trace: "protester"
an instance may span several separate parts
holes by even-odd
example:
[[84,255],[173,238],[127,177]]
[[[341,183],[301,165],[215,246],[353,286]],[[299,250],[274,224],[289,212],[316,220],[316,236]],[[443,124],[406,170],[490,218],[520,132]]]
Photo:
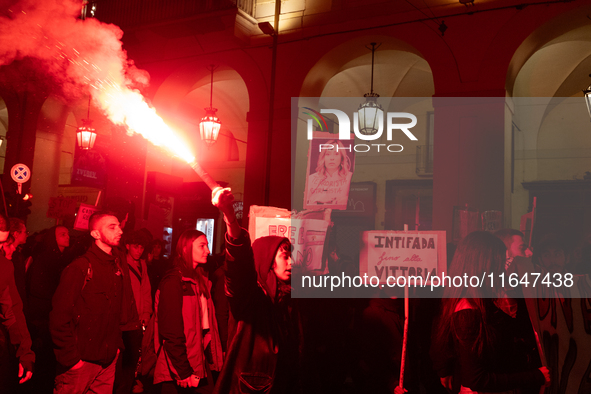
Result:
[[179,238],[175,252],[174,266],[162,279],[156,295],[155,309],[156,313],[156,323],[154,327],[155,347],[157,358],[154,376],[154,384],[160,384],[161,394],[190,392],[210,393],[214,383],[211,371],[220,371],[223,363],[222,351],[211,293],[211,286],[203,266],[207,261],[209,250],[206,236],[198,230],[186,230]]
[[[499,288],[479,287],[452,287],[446,287],[437,334],[437,344],[452,344],[453,356],[448,360],[457,362],[459,382],[461,386],[460,393],[465,394],[477,392],[512,392],[517,389],[535,387],[543,384],[549,386],[550,376],[547,368],[526,368],[525,354],[518,351],[514,345],[515,341],[516,324],[514,319],[496,302],[504,296],[504,290]],[[450,268],[449,276],[464,275],[481,277],[484,272],[497,276],[505,271],[506,249],[503,243],[493,235],[486,232],[473,232],[464,238],[459,245]]]
[[504,242],[507,250],[505,268],[509,272],[513,272],[512,264],[515,257],[531,257],[532,253],[531,252],[525,243],[523,234],[521,231],[512,229],[501,229],[493,234]]
[[[16,288],[12,263],[0,254],[0,320],[3,326],[0,335],[0,393],[14,393],[16,377],[20,378],[19,383],[21,384],[31,379],[36,355],[31,351],[31,341],[22,307],[22,302]],[[8,219],[0,213],[0,247],[5,243],[9,235],[9,226]],[[11,346],[17,347],[15,356],[18,360],[18,367],[13,366],[13,357]]]
[[98,211],[91,216],[89,222],[90,233],[95,242],[86,253],[68,266],[63,272],[57,289],[53,298],[53,308],[50,314],[50,330],[54,344],[56,358],[59,364],[54,393],[81,393],[85,392],[110,393],[113,388],[116,361],[122,342],[120,326],[122,319],[124,280],[123,282],[122,258],[116,248],[119,244],[122,233],[119,222],[112,212]]
[[2,251],[7,259],[12,262],[14,269],[15,282],[20,296],[23,303],[23,309],[26,316],[28,308],[28,305],[26,293],[26,271],[25,260],[20,250],[21,245],[25,244],[27,240],[28,232],[24,221],[17,218],[9,218],[9,236],[6,242],[2,246]]
[[38,392],[50,392],[54,385],[54,379],[56,371],[56,363],[51,336],[49,329],[49,317],[52,306],[52,298],[59,284],[61,273],[72,260],[69,250],[70,239],[68,228],[61,226],[55,226],[45,232],[42,242],[37,251],[31,258],[32,261],[27,272],[28,316],[32,332],[34,347],[38,359],[36,379],[32,382]]
[[272,236],[259,238],[251,245],[248,232],[238,225],[232,204],[234,199],[229,189],[216,188],[213,192],[212,204],[221,210],[228,227],[226,235],[226,293],[229,299],[232,318],[230,323],[229,336],[232,340],[224,366],[217,383],[215,393],[240,393],[245,391],[272,393],[298,392],[299,334],[297,327],[296,308],[291,308],[291,244],[287,238]]
[[164,248],[164,241],[160,240],[152,240],[147,247],[147,260],[146,258],[147,271],[150,281],[152,301],[153,301],[160,282],[165,273],[171,268],[169,260],[163,256]]
[[[117,363],[114,387],[114,393],[129,394],[133,387],[140,357],[144,330],[150,320],[152,313],[152,302],[150,282],[147,271],[146,261],[141,258],[148,241],[144,234],[138,231],[134,231],[125,236],[126,260],[125,274],[130,273],[124,277],[129,279],[133,297],[133,304],[137,311],[139,325],[132,321],[121,328],[124,347]],[[139,379],[136,384],[141,387]]]

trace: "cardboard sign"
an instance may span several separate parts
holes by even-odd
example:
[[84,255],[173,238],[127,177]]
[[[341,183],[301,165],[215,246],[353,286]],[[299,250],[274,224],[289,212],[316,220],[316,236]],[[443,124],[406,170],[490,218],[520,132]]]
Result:
[[272,235],[285,237],[289,239],[293,245],[292,264],[297,267],[302,267],[304,272],[315,271],[324,271],[325,268],[322,260],[324,245],[328,228],[328,224],[325,220],[309,219],[271,218],[257,218],[256,229],[256,238]]
[[91,215],[95,212],[99,210],[99,208],[95,206],[81,203],[78,211],[74,225],[74,229],[79,230],[89,230],[89,220]]
[[306,178],[306,182],[303,209],[333,209],[346,210],[347,206],[351,179],[353,175],[355,162],[355,153],[353,149],[354,137],[350,140],[339,140],[338,136],[327,133],[315,133],[314,138],[310,142]]
[[422,277],[425,283],[429,283],[431,278],[447,270],[446,255],[446,231],[368,231],[363,233],[362,248],[360,255],[360,275],[377,276],[380,280],[380,284],[387,284],[388,277],[396,278],[402,276],[407,278],[411,276]]
[[70,198],[66,198],[59,196],[61,197],[51,197],[49,200],[49,207],[46,216],[50,218],[61,219],[76,214],[76,207],[77,205],[76,200]]

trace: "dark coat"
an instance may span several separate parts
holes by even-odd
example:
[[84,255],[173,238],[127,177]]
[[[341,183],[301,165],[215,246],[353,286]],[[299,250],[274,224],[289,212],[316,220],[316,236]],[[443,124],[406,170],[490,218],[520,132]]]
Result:
[[215,389],[214,393],[242,393],[246,392],[269,393],[288,393],[293,377],[297,375],[298,351],[297,320],[291,307],[291,296],[280,297],[277,278],[271,268],[277,251],[282,241],[287,239],[280,237],[264,237],[256,240],[251,248],[248,234],[244,229],[239,239],[231,239],[226,235],[226,294],[229,300],[231,315],[229,334],[230,344],[226,360]]
[[[53,298],[53,308],[50,314],[50,330],[54,344],[54,349],[57,361],[63,366],[69,368],[81,360],[107,365],[111,363],[117,354],[117,350],[123,345],[120,327],[122,322],[123,274],[121,266],[122,257],[114,247],[111,255],[107,254],[94,243],[85,254],[70,264],[62,273],[60,283]],[[88,276],[89,263],[92,271],[90,280]]]
[[50,312],[52,308],[52,298],[59,284],[61,274],[67,265],[72,262],[72,259],[67,251],[61,252],[57,244],[55,233],[55,227],[52,227],[45,235],[39,250],[32,257],[32,262],[27,272],[27,291],[29,304],[28,315],[34,321],[48,321]]
[[[208,329],[204,330],[202,303],[199,294],[199,282],[190,271],[182,268],[173,268],[162,279],[159,290],[157,291],[155,304],[156,316],[154,330],[155,349],[157,358],[154,375],[154,384],[177,379],[186,379],[193,374],[202,379],[208,377],[207,368],[219,372],[223,364],[221,343],[219,337],[213,301],[209,296],[206,301],[207,305]],[[204,286],[210,286],[210,281],[205,281]]]
[[31,350],[31,340],[23,312],[23,305],[17,290],[14,277],[12,263],[0,254],[0,320],[7,330],[9,334],[11,343],[18,347],[16,355],[20,362],[27,370],[31,371],[35,360],[35,355]]

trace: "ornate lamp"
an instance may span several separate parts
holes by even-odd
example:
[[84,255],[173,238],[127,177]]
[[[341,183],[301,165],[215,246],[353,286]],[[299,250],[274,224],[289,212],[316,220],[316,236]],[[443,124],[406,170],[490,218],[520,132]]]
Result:
[[76,136],[77,140],[77,144],[80,149],[87,150],[92,149],[94,145],[97,135],[94,128],[92,128],[92,121],[89,116],[90,108],[90,102],[91,98],[89,95],[89,100],[87,118],[82,120],[83,125],[77,129]]
[[209,69],[211,70],[211,81],[210,100],[210,104],[209,108],[205,108],[206,114],[201,120],[199,125],[200,129],[200,135],[202,140],[206,143],[208,147],[212,145],[216,142],[219,135],[220,130],[221,126],[221,122],[216,115],[217,109],[213,107],[212,103],[213,89],[213,73],[215,69],[214,65],[211,65]]
[[[586,104],[587,104],[587,108],[591,119],[591,84],[587,89],[583,90],[584,95]],[[591,78],[591,73],[590,76]]]
[[366,101],[358,107],[359,121],[359,131],[365,135],[371,135],[377,133],[379,126],[379,122],[383,117],[383,110],[380,104],[377,103],[378,94],[373,91],[374,60],[374,57],[377,43],[371,43],[371,48],[367,47],[372,50],[371,80],[370,93],[365,93]]

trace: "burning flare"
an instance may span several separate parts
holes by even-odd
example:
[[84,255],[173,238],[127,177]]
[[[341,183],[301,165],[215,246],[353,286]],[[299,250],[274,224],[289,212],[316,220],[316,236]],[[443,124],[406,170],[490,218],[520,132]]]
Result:
[[51,78],[66,98],[76,98],[89,87],[94,102],[114,124],[125,126],[129,133],[138,133],[155,145],[160,146],[186,161],[213,190],[218,185],[199,165],[187,144],[156,113],[155,109],[150,107],[136,87],[148,85],[149,79],[147,72],[137,69],[122,48],[121,38],[123,33],[119,27],[102,23],[95,19],[79,20],[81,2],[74,0],[49,0],[40,2],[36,0],[0,0],[0,66],[9,64],[16,60],[27,58],[37,59],[37,73]]

